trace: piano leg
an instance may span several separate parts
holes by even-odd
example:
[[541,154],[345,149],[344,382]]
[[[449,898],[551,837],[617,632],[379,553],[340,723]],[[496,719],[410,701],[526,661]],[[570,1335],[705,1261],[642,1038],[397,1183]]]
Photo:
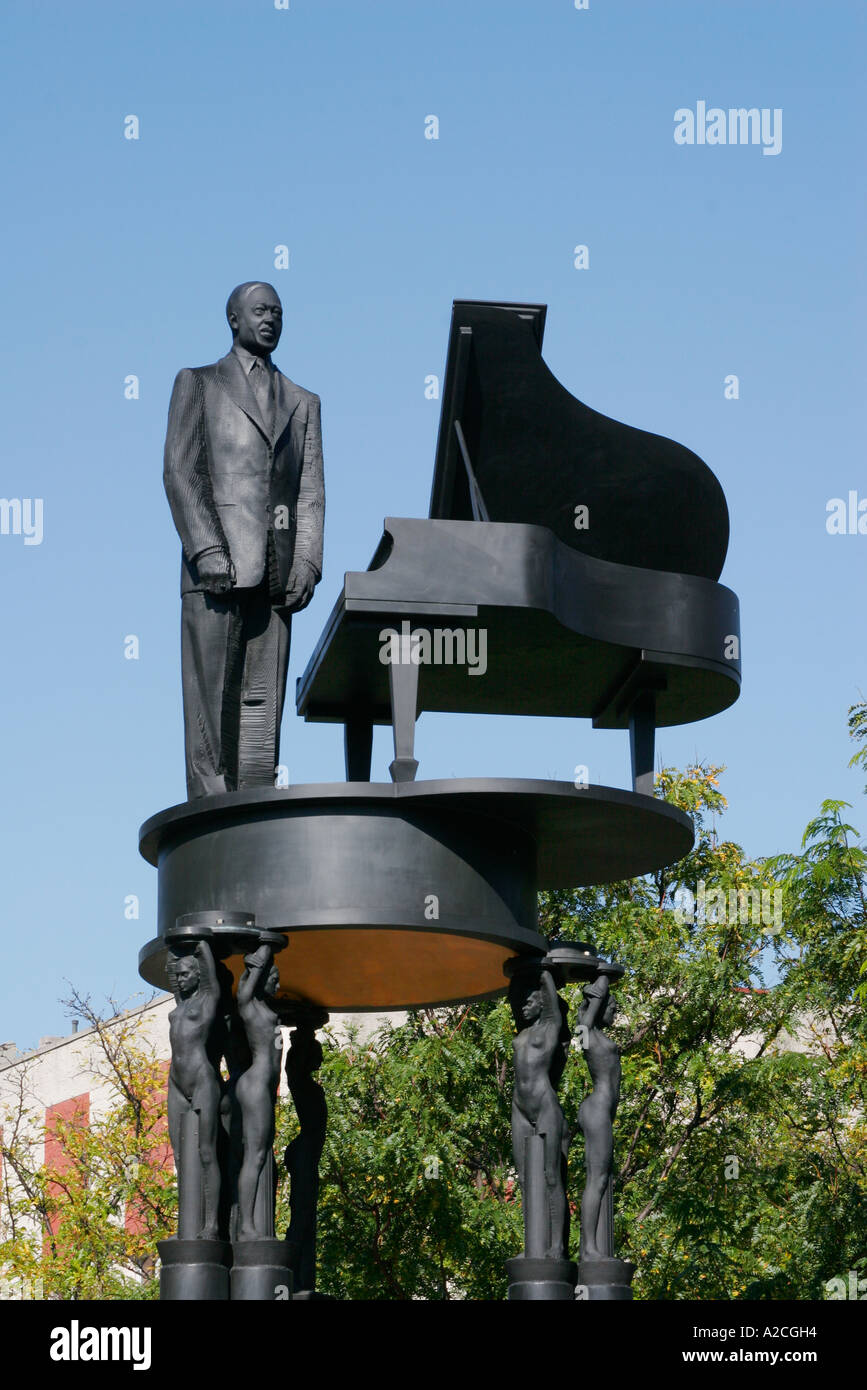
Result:
[[373,726],[372,720],[361,716],[347,718],[344,728],[344,741],[346,780],[366,782],[370,781],[372,750]]
[[632,770],[633,791],[652,796],[654,789],[655,721],[655,692],[644,690],[631,706],[629,713],[630,750]]
[[414,781],[418,765],[414,757],[414,738],[417,709],[419,666],[412,662],[398,662],[389,663],[389,678],[395,757],[388,768],[393,782]]

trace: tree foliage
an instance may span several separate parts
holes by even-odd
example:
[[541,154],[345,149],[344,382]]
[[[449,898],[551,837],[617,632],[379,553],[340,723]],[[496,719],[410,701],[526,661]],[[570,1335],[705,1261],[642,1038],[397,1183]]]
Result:
[[51,1162],[44,1162],[44,1105],[32,1088],[32,1069],[26,1062],[15,1069],[15,1095],[0,1119],[0,1161],[0,1277],[49,1299],[136,1299],[157,1297],[156,1242],[170,1234],[176,1221],[176,1191],[167,1133],[165,1096],[166,1064],[142,1035],[140,1013],[102,1018],[88,999],[73,992],[69,1010],[94,1030],[95,1065],[90,1077],[91,1088],[106,1087],[110,1100],[84,1123],[77,1117],[56,1120],[52,1127],[55,1154]]

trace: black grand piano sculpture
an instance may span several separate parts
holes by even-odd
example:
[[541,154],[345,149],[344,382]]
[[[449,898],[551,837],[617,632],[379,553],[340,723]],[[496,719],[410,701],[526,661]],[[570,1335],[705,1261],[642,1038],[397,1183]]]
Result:
[[[612,421],[579,402],[553,377],[541,358],[545,307],[458,301],[454,305],[429,519],[388,519],[368,570],[346,575],[344,588],[296,691],[299,715],[345,725],[347,782],[238,791],[175,806],[149,819],[140,830],[140,852],[159,869],[159,935],[139,953],[143,978],[165,988],[166,940],[190,914],[207,914],[213,945],[237,980],[244,966],[236,922],[288,938],[276,961],[281,979],[275,1002],[359,1012],[429,1006],[501,994],[519,961],[551,959],[538,927],[537,891],[635,877],[680,859],[694,843],[691,819],[653,794],[654,729],[705,718],[733,704],[741,685],[737,596],[718,582],[728,543],[728,513],[720,485],[699,457],[670,440]],[[423,710],[589,718],[596,727],[630,731],[632,790],[526,778],[415,780],[414,723]],[[454,658],[419,664],[421,633],[446,633],[453,658],[474,633],[486,632],[485,674]],[[391,781],[369,781],[373,726],[394,725]],[[408,636],[400,660],[382,661],[384,628]],[[598,979],[600,967],[589,947],[584,975],[580,960],[567,978]],[[516,1297],[571,1297],[573,1292],[531,1292]]]
[[[739,604],[733,592],[717,584],[728,546],[728,516],[724,495],[713,474],[697,456],[674,442],[615,422],[582,405],[559,384],[540,358],[546,307],[457,301],[454,305],[429,520],[389,519],[367,572],[347,574],[344,589],[297,690],[297,709],[305,719],[345,723],[347,779],[369,780],[372,725],[393,723],[395,754],[390,771],[395,782],[415,779],[414,723],[421,710],[593,718],[594,728],[630,728],[634,791],[653,793],[654,727],[692,722],[723,710],[739,696]],[[435,626],[463,633],[461,641],[440,644],[444,657],[466,650],[466,630],[485,629],[487,670],[474,680],[465,663],[382,662],[376,635],[387,625],[405,631]]]

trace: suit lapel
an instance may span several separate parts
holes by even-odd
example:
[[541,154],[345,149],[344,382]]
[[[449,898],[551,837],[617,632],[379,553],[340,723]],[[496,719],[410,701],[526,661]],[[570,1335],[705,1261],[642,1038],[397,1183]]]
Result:
[[235,353],[230,352],[216,364],[218,381],[233,401],[251,420],[269,442],[276,444],[288,425],[302,397],[298,387],[275,368],[274,377],[275,414],[273,437],[269,435],[247,375]]
[[217,378],[220,384],[234,402],[250,419],[270,443],[269,434],[259,408],[257,400],[239,358],[231,352],[217,363]]
[[301,399],[301,393],[296,385],[282,374],[279,370],[275,370],[274,382],[275,408],[274,433],[273,440],[275,444],[284,432]]

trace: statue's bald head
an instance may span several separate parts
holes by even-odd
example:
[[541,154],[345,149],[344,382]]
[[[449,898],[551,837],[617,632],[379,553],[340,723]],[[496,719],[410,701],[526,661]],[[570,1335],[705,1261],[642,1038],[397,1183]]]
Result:
[[278,343],[282,327],[282,306],[279,296],[273,287],[265,282],[244,282],[233,289],[227,301],[226,314],[233,337],[233,341],[257,356],[268,356]]
[[231,316],[237,312],[251,290],[260,290],[266,292],[270,300],[280,306],[279,296],[273,286],[265,282],[244,282],[233,289],[227,301],[226,308],[226,315],[231,327]]

